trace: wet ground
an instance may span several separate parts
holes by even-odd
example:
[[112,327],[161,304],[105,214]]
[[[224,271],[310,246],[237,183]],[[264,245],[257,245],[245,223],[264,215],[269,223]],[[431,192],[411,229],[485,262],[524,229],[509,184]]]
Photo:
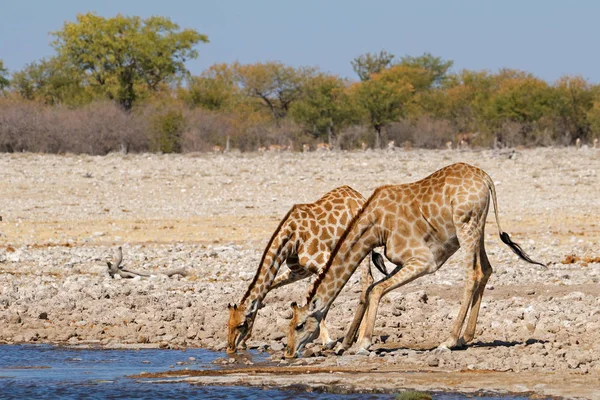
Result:
[[[237,386],[206,386],[172,379],[141,378],[132,374],[152,375],[162,370],[177,371],[211,371],[219,376],[218,368],[212,362],[224,354],[201,349],[176,350],[140,349],[109,350],[100,348],[60,347],[45,345],[26,345],[16,346],[0,346],[0,398],[5,399],[48,398],[75,399],[81,398],[96,399],[157,399],[260,399],[269,398],[273,400],[294,399],[357,400],[394,398],[393,394],[362,394],[356,393],[340,394],[294,390],[280,390],[267,387]],[[468,397],[458,394],[433,393],[433,398],[443,400],[463,399]],[[254,352],[246,354],[246,360],[265,364],[266,355]],[[525,398],[519,397],[501,397],[516,400]],[[500,397],[488,397],[495,400]]]

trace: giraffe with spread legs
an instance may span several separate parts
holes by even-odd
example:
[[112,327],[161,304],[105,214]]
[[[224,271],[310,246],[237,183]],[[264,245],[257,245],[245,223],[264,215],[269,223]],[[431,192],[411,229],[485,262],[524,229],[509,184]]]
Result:
[[[258,309],[262,306],[262,302],[270,290],[289,284],[321,272],[332,250],[352,219],[365,203],[365,199],[360,193],[348,186],[342,186],[327,193],[314,203],[294,205],[285,216],[272,236],[264,252],[255,276],[238,305],[229,305],[228,338],[227,352],[234,353],[249,338]],[[362,276],[363,289],[366,290],[373,280],[368,263]],[[323,319],[320,327],[321,335],[324,345],[331,345],[335,342],[330,339]],[[374,253],[373,262],[380,272],[386,274],[383,259]],[[283,262],[287,264],[288,270],[276,278],[279,269]]]
[[[398,267],[384,279],[370,286],[365,295],[367,300],[360,303],[348,332],[336,352],[342,352],[351,345],[360,326],[358,341],[359,353],[369,349],[379,302],[385,294],[424,275],[437,271],[458,248],[463,247],[466,253],[467,278],[459,312],[453,325],[449,336],[439,347],[449,349],[456,348],[473,339],[483,292],[492,270],[484,248],[484,228],[491,197],[501,240],[511,248],[519,257],[530,263],[544,265],[534,261],[500,228],[495,188],[492,179],[481,169],[462,163],[446,166],[420,181],[408,184],[384,186],[376,189],[341,237],[321,273],[309,291],[306,304],[301,307],[292,302],[293,316],[289,327],[286,357],[294,357],[304,345],[314,339],[319,330],[319,323],[326,315],[331,305],[360,262],[372,248],[385,245],[385,256]],[[464,335],[460,336],[466,315],[470,307],[470,313]]]

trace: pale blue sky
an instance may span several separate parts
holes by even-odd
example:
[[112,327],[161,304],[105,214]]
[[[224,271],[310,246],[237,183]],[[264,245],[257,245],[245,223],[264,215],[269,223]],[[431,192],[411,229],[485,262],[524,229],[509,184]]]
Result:
[[165,0],[0,0],[0,57],[12,72],[28,63],[53,54],[48,33],[60,29],[65,21],[73,21],[78,13],[93,11],[108,18],[117,14],[146,16],[157,15],[168,16],[182,27],[193,28],[209,36],[210,43],[198,45],[199,58],[188,63],[190,71],[196,75],[213,63],[239,61],[243,63],[272,60],[295,66],[308,65],[320,67],[324,70],[355,79],[350,63],[353,58],[365,52],[376,52],[384,48],[397,56],[431,54],[455,61],[454,70],[465,68],[495,70],[504,67],[526,70],[550,82],[565,74],[577,74],[596,83],[600,82],[600,53],[597,48],[600,37],[600,1],[586,0],[528,0],[423,0],[417,1],[359,0],[243,0],[201,1]]

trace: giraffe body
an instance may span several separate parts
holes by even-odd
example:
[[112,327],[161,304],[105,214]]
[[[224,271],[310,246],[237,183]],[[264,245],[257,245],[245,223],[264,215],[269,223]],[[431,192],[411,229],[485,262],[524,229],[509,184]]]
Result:
[[[333,251],[329,260],[310,290],[306,305],[302,307],[292,304],[294,314],[289,328],[286,356],[293,358],[301,347],[312,340],[319,330],[318,324],[326,315],[331,305],[351,275],[362,260],[373,247],[385,246],[385,256],[398,266],[388,277],[370,286],[365,294],[366,300],[360,303],[346,337],[338,350],[343,351],[351,345],[360,326],[358,342],[360,348],[366,350],[370,345],[379,301],[383,295],[422,276],[437,271],[460,246],[466,249],[467,277],[460,310],[447,340],[440,345],[445,348],[453,348],[473,339],[480,305],[484,289],[492,270],[484,249],[484,228],[491,197],[494,203],[495,214],[502,241],[526,261],[534,263],[506,234],[500,230],[494,185],[490,177],[481,169],[462,163],[448,166],[417,182],[407,184],[384,186],[377,189],[363,207],[362,211],[355,217]],[[459,337],[469,307],[471,311],[463,338]]]
[[[234,352],[249,336],[258,310],[268,292],[272,289],[286,285],[313,275],[318,275],[329,258],[331,252],[354,216],[358,213],[365,202],[365,198],[360,193],[348,186],[342,186],[327,193],[314,203],[294,205],[283,219],[271,238],[265,250],[254,278],[243,297],[239,305],[229,306],[230,317],[228,324],[228,352]],[[321,322],[321,338],[325,344],[331,344],[324,321]],[[366,264],[367,276],[363,275],[363,286],[372,283],[372,278]],[[289,270],[276,278],[279,268],[285,261]],[[385,274],[385,268],[382,261],[374,265]]]

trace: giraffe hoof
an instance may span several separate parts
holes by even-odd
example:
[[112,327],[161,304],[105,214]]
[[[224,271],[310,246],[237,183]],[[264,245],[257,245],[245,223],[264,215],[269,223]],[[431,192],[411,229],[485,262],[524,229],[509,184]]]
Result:
[[368,356],[370,353],[370,351],[362,347],[358,349],[355,354],[358,355],[364,356]]
[[341,343],[337,345],[334,350],[334,354],[339,356],[343,354],[346,350],[346,349]]
[[450,352],[451,350],[448,346],[444,344],[440,344],[434,351],[436,353],[443,353]]
[[323,348],[327,350],[330,350],[334,348],[337,343],[337,341],[331,340],[326,343],[323,344]]

